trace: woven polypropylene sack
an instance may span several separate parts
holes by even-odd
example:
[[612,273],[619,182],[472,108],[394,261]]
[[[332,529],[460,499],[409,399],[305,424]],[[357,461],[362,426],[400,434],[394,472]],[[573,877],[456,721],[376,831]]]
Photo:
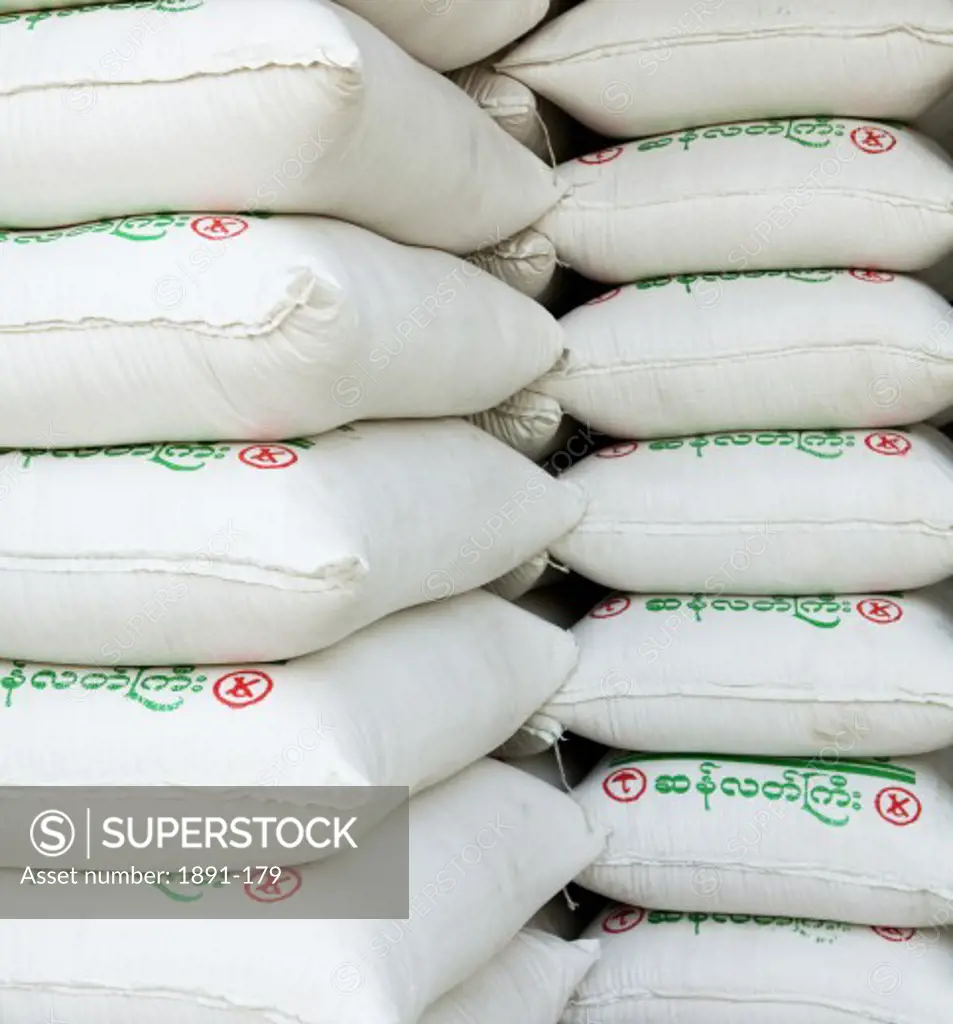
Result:
[[934,143],[900,125],[822,117],[768,120],[699,128],[606,148],[561,165],[558,171],[571,190],[535,227],[553,241],[559,258],[588,278],[614,284],[672,274],[829,267],[876,268],[895,271],[919,271],[941,260],[953,247],[953,161]]
[[912,120],[953,84],[953,12],[944,0],[909,0],[899,7],[890,0],[800,0],[771,6],[755,0],[589,0],[536,32],[498,63],[501,69],[567,109],[576,119],[607,136],[627,139],[693,126],[769,116],[782,117],[824,113],[864,118]]
[[[597,854],[603,842],[568,796],[505,765],[484,760],[410,801],[410,920],[199,920],[193,904],[182,909],[183,920],[7,921],[0,924],[0,1008],[5,1024],[27,1024],[48,1013],[52,1002],[70,1024],[101,1024],[106,1020],[132,1019],[149,1024],[172,1020],[186,1024],[261,1024],[415,1024],[429,1005],[473,975],[514,938],[527,920]],[[249,902],[242,885],[226,885],[214,895],[233,909]],[[235,970],[251,948],[271,952],[255,970]],[[18,885],[22,871],[0,872],[0,893]],[[479,868],[456,870],[452,862],[477,850]],[[299,869],[300,888],[306,887],[316,867]],[[155,897],[168,910],[170,900],[157,887]]]
[[361,424],[298,442],[145,445],[108,448],[16,451],[0,456],[4,495],[0,505],[0,577],[4,582],[0,651],[14,659],[97,665],[192,665],[276,661],[322,649],[394,611],[472,590],[515,568],[572,526],[583,510],[583,497],[477,428],[458,420]]
[[569,469],[560,479],[580,485],[588,497],[587,511],[578,526],[550,547],[554,557],[580,574],[607,587],[628,592],[792,595],[889,592],[926,586],[953,575],[953,444],[934,427],[918,426],[907,430],[743,431],[643,442],[621,442],[604,448]]
[[8,369],[9,390],[0,385],[0,445],[36,447],[54,422],[48,444],[63,447],[167,440],[206,441],[243,437],[272,440],[317,434],[354,420],[470,415],[497,405],[551,367],[563,351],[563,331],[547,311],[457,256],[393,243],[362,228],[324,218],[288,216],[269,218],[203,215],[125,218],[41,234],[0,232],[0,258],[7,286],[0,301],[0,353]]
[[[326,215],[360,224],[398,241],[465,254],[524,229],[560,197],[552,170],[494,125],[454,84],[419,64],[362,18],[336,5],[306,0],[269,0],[266,17],[256,0],[190,0],[139,9],[128,4],[84,7],[31,25],[28,15],[5,15],[0,23],[0,115],[7,144],[0,155],[0,227],[37,228],[169,210],[235,212],[246,210]],[[63,175],[65,163],[83,167],[82,175]]]
[[774,597],[731,595],[618,595],[601,602],[571,630],[579,646],[579,664],[563,688],[533,719],[556,720],[567,730],[608,745],[639,751],[690,752],[705,749],[737,754],[835,757],[844,750],[857,757],[921,754],[953,745],[953,684],[948,669],[953,653],[953,586],[948,582],[907,594]]
[[921,282],[893,273],[863,270],[807,270],[693,275],[652,279],[615,289],[563,317],[567,350],[563,359],[532,390],[549,396],[569,414],[614,438],[658,438],[733,429],[886,427],[924,421],[953,403],[953,342],[949,341],[950,304]]
[[867,1020],[893,1024],[934,1024],[937,1008],[953,997],[953,939],[941,928],[858,927],[823,920],[756,915],[686,914],[613,905],[601,914],[585,934],[601,942],[602,958],[583,981],[561,1024],[667,1024],[676,1019],[682,1024],[762,1024],[767,1018],[778,1024],[849,1024]]

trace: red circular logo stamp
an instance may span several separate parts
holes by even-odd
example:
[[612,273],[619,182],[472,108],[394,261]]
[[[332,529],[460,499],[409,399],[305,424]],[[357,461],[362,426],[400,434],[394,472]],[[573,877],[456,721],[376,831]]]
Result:
[[298,455],[291,449],[281,445],[258,445],[245,448],[239,454],[239,458],[244,464],[257,469],[283,469],[294,465],[298,460]]
[[638,442],[620,442],[599,450],[595,453],[597,458],[609,459],[622,458],[632,454],[638,449]]
[[888,941],[895,943],[902,943],[911,941],[917,933],[916,929],[908,928],[880,927],[871,927],[874,933]]
[[614,298],[620,294],[622,289],[618,287],[590,300],[586,305],[596,305],[604,303]]
[[851,139],[856,147],[868,154],[880,154],[888,152],[895,148],[898,141],[895,135],[886,129],[874,126],[863,126],[854,129],[851,133]]
[[235,709],[245,708],[261,702],[270,694],[274,686],[273,680],[266,673],[254,670],[236,671],[219,678],[214,685],[213,694],[217,700],[226,706]]
[[626,597],[612,597],[607,599],[590,612],[590,618],[599,619],[607,619],[615,617],[622,614],[630,608],[631,604],[631,600]]
[[896,276],[892,273],[867,269],[856,269],[850,271],[850,275],[856,279],[868,283],[889,283],[896,280]]
[[194,232],[204,238],[211,240],[226,240],[239,236],[249,229],[249,223],[245,219],[233,216],[206,216],[192,220],[191,225]]
[[604,931],[609,934],[621,934],[632,930],[644,920],[646,913],[643,909],[637,908],[622,907],[617,909],[608,915],[602,925]]
[[922,814],[922,803],[914,793],[904,788],[895,786],[883,789],[875,799],[875,807],[879,815],[887,822],[898,827],[906,827],[918,821]]
[[272,903],[284,901],[292,897],[301,889],[303,882],[301,875],[295,869],[285,868],[278,879],[267,878],[257,883],[246,883],[244,889],[247,896],[258,903]]
[[603,782],[604,791],[612,800],[622,803],[633,803],[639,800],[644,794],[648,785],[646,776],[639,768],[621,768],[607,776]]
[[875,453],[887,456],[906,456],[912,448],[912,443],[909,438],[899,433],[887,432],[876,432],[868,435],[865,439],[866,446]]
[[591,154],[578,158],[578,162],[587,165],[601,165],[612,161],[621,156],[624,151],[623,147],[619,146],[615,146],[600,150]]
[[903,618],[903,608],[894,601],[877,598],[869,598],[859,602],[856,607],[860,615],[867,620],[875,624],[894,624]]

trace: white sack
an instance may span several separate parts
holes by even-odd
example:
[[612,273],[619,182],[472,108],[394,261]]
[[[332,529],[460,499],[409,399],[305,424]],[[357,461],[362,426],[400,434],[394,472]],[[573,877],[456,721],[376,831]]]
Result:
[[548,312],[457,256],[399,245],[352,225],[316,217],[256,218],[174,215],[123,219],[48,233],[0,233],[4,289],[0,302],[0,355],[7,371],[0,386],[0,443],[10,446],[74,446],[168,440],[204,441],[240,437],[273,440],[320,433],[354,420],[466,415],[493,407],[552,367],[563,350],[563,331]]
[[285,659],[318,650],[395,611],[477,588],[519,565],[572,526],[583,510],[583,498],[472,425],[456,420],[360,424],[300,442],[273,444],[148,445],[111,448],[13,452],[0,456],[0,651],[9,658],[97,665],[252,663]]
[[[551,567],[548,553],[544,552],[486,586],[487,591],[525,607],[528,599],[541,591],[549,578],[558,572]],[[562,734],[562,726],[551,717],[535,713],[494,752],[495,756],[507,759],[526,758],[550,750]],[[549,618],[562,628],[566,628],[562,623]]]
[[[592,764],[587,762],[580,774],[575,775],[577,760],[572,756],[579,741],[575,738],[563,743],[560,751],[563,767],[556,762],[552,749],[562,736],[564,728],[555,717],[535,710],[535,713],[494,753],[501,758],[520,759],[513,762],[531,772],[537,769],[554,784],[564,784],[561,777],[563,769],[568,767],[569,785],[574,786],[588,771]],[[586,609],[579,607],[579,597],[568,592],[568,585],[564,582],[536,587],[515,601],[518,606],[565,630],[575,625]]]
[[917,280],[889,273],[858,270],[809,270],[695,275],[646,280],[610,292],[562,318],[568,353],[533,389],[551,396],[572,416],[613,437],[658,438],[730,429],[872,427],[921,422],[953,403],[953,343],[948,302]]
[[560,166],[559,176],[570,185],[570,193],[536,225],[555,245],[559,258],[592,280],[615,283],[680,273],[833,267],[854,267],[909,271],[925,269],[953,250],[953,162],[936,144],[901,126],[821,117],[714,126],[606,148]]
[[854,117],[910,121],[953,85],[953,11],[945,0],[907,0],[900,6],[890,0],[801,0],[771,5],[760,0],[588,0],[531,36],[498,63],[500,68],[560,105],[580,121],[604,135],[628,139],[698,125],[821,112]]
[[544,551],[534,556],[499,578],[487,584],[487,589],[510,601],[516,601],[540,586],[548,579],[552,570],[548,553]]
[[561,1024],[692,1024],[846,1024],[934,1024],[953,998],[953,936],[932,926],[922,931],[895,927],[867,928],[819,920],[740,915],[682,914],[615,906],[602,913],[585,934],[601,943],[601,959],[584,980]]
[[574,793],[589,820],[610,832],[606,852],[576,879],[585,888],[622,902],[687,912],[771,915],[828,919],[860,924],[923,927],[948,922],[953,891],[953,866],[944,854],[953,840],[953,797],[949,765],[928,756],[903,760],[854,760],[848,748],[842,759],[805,759],[732,755],[611,753]]
[[539,97],[530,89],[514,78],[495,72],[489,63],[468,66],[453,73],[450,78],[472,98],[501,128],[547,163],[566,159],[570,152],[571,122],[559,109]]
[[811,597],[675,596],[616,596],[601,603],[570,630],[579,647],[579,664],[565,685],[534,719],[554,718],[571,732],[623,749],[664,752],[714,750],[737,754],[870,757],[918,754],[953,746],[953,584],[949,582],[909,594]]
[[618,442],[579,462],[560,478],[584,489],[589,503],[580,525],[550,547],[555,557],[585,577],[613,589],[646,593],[784,594],[881,593],[927,586],[953,574],[953,444],[933,427],[919,426],[904,430],[734,432],[647,442]]
[[421,62],[442,71],[458,68],[489,56],[530,30],[542,20],[549,10],[549,0],[410,0],[339,0],[343,5],[370,21]]
[[542,303],[547,302],[554,297],[560,278],[555,247],[550,239],[533,229],[527,229],[510,238],[504,238],[482,247],[469,258],[475,264],[522,293]]
[[[484,760],[410,802],[410,921],[237,920],[89,921],[8,921],[0,923],[0,1013],[5,1024],[30,1024],[49,1015],[51,1006],[71,1024],[134,1020],[139,1024],[265,1024],[415,1024],[426,1007],[479,970],[511,941],[528,918],[596,855],[602,843],[569,797],[507,766]],[[220,889],[216,898],[247,902],[242,885]],[[3,872],[0,889],[19,883],[20,872]],[[319,867],[300,871],[304,886]],[[251,969],[247,961],[250,951],[262,952]]]
[[420,1024],[557,1024],[573,991],[599,957],[600,944],[595,940],[569,942],[541,931],[523,929],[508,946],[468,980],[445,995],[420,1018]]
[[[564,681],[577,660],[572,636],[498,598],[479,590],[441,603],[402,611],[362,630],[327,650],[283,663],[155,669],[103,669],[0,662],[0,779],[6,786],[402,786],[417,792],[463,769],[509,737]],[[56,758],[40,756],[35,742],[40,735]]]
[[559,444],[566,419],[559,404],[554,398],[527,389],[519,391],[493,407],[471,417],[473,422],[522,454],[536,462],[548,457]]
[[[320,214],[355,222],[398,241],[466,253],[526,228],[560,197],[551,169],[502,132],[452,83],[418,64],[363,19],[338,6],[309,0],[269,0],[266,18],[258,0],[191,0],[179,5],[91,7],[31,25],[27,16],[10,16],[0,23],[0,117],[6,143],[0,155],[0,227],[36,228],[168,210],[267,211]],[[418,4],[414,9],[429,23],[441,22]],[[500,3],[492,3],[495,23]]]

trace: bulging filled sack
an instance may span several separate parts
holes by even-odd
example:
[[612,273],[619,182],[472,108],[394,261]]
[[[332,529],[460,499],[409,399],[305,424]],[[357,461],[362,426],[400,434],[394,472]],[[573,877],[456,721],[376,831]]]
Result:
[[0,457],[0,650],[7,658],[91,665],[191,665],[275,661],[322,649],[394,611],[472,590],[513,569],[568,529],[581,515],[584,498],[477,428],[457,420],[360,424],[312,439],[282,443],[163,444],[106,448],[13,451]]
[[542,552],[534,556],[501,577],[487,584],[488,590],[510,601],[517,601],[546,582],[553,570],[548,552]]
[[557,1024],[573,991],[599,957],[600,944],[594,940],[567,942],[553,935],[531,929],[524,929],[495,957],[468,980],[444,996],[420,1018],[419,1024],[502,1024],[507,1021],[525,1024]]
[[559,445],[564,425],[567,421],[558,402],[552,397],[526,389],[517,392],[491,408],[472,416],[471,421],[534,461],[539,461],[550,455]]
[[765,431],[732,432],[646,442],[621,442],[604,448],[566,471],[561,478],[582,488],[588,499],[587,511],[576,528],[551,546],[554,556],[579,573],[609,588],[644,593],[785,594],[882,593],[928,586],[953,574],[953,444],[936,429],[922,424],[907,430]]
[[949,752],[904,760],[856,760],[847,753],[840,759],[617,752],[609,755],[574,793],[589,820],[610,832],[605,852],[577,878],[579,884],[612,899],[647,907],[665,907],[674,911],[821,918],[860,924],[924,927],[948,920],[953,892],[953,868],[942,853],[953,840],[953,792]]
[[[454,84],[418,64],[365,20],[337,5],[305,0],[269,0],[267,18],[256,0],[190,0],[170,5],[95,5],[62,14],[4,16],[0,26],[0,115],[7,143],[0,155],[0,227],[36,228],[168,210],[235,212],[245,210],[327,215],[361,224],[398,241],[466,253],[526,228],[559,198],[552,170],[495,126]],[[426,23],[442,22],[418,4],[416,11]],[[63,175],[68,162],[83,167],[83,175]]]
[[417,3],[408,3],[404,0],[341,0],[342,5],[361,15],[397,42],[405,50],[424,64],[441,71],[459,68],[489,56],[530,30],[544,18],[549,10],[549,0],[495,0],[491,5],[484,0],[423,0]]
[[[563,737],[563,727],[556,717],[543,711],[536,711],[507,742],[496,751],[496,756],[509,759],[522,759],[518,763],[527,770],[538,769],[549,778],[573,786],[587,774],[594,760],[576,757],[579,748],[587,746],[578,736],[569,738],[563,742],[558,761],[553,756],[552,747]],[[514,603],[564,630],[574,626],[592,605],[592,598],[587,596],[589,587],[575,585],[584,582],[575,580],[568,584],[565,580],[561,583],[547,584],[531,590]]]
[[553,397],[569,414],[613,437],[656,438],[731,429],[873,427],[922,422],[953,403],[953,339],[948,339],[950,304],[918,280],[891,273],[861,270],[798,270],[677,276],[646,280],[610,292],[564,316],[566,356],[532,389]]
[[870,757],[919,754],[953,746],[953,584],[946,582],[911,594],[796,597],[618,595],[602,602],[570,630],[579,647],[579,664],[564,686],[533,720],[555,719],[569,731],[623,749],[666,752],[725,751],[733,754]]
[[923,270],[953,250],[953,162],[936,144],[899,125],[825,117],[777,119],[693,129],[604,149],[559,166],[560,177],[571,186],[568,195],[535,226],[553,241],[559,258],[590,279],[614,284],[672,274],[827,267],[855,267],[907,271]]
[[[208,920],[195,917],[198,906],[178,904],[184,920],[0,921],[0,1013],[5,1024],[30,1024],[54,1006],[70,1024],[100,1024],[107,1020],[220,1024],[224,1020],[292,1024],[415,1024],[427,1007],[479,970],[517,935],[527,919],[597,854],[603,842],[568,796],[503,764],[483,760],[410,802],[410,873],[411,915],[409,920]],[[242,885],[226,885],[214,896],[233,907],[249,902]],[[235,969],[251,949],[269,952],[253,970]],[[0,888],[18,884],[21,872],[7,872]],[[299,889],[306,885],[316,867],[299,871]],[[169,898],[157,889],[155,899],[167,907]]]
[[535,33],[500,61],[498,67],[563,107],[578,120],[605,135],[627,139],[693,126],[768,116],[783,117],[826,113],[863,118],[912,120],[953,85],[953,12],[944,0],[908,0],[901,8],[888,0],[803,0],[767,6],[760,0],[588,0]]
[[[396,613],[321,652],[281,663],[151,669],[106,669],[0,662],[0,776],[10,785],[154,786],[402,786],[417,792],[461,770],[506,740],[564,681],[577,660],[572,636],[501,599],[479,590],[443,602]],[[56,759],[35,757],[36,736],[42,734],[59,753]]]
[[859,927],[829,921],[759,915],[685,914],[614,905],[600,915],[585,934],[601,944],[601,958],[581,984],[561,1024],[672,1024],[763,1024],[767,1019],[781,1024],[860,1024],[934,1024],[938,1009],[953,999],[953,936],[938,928]]
[[530,227],[511,238],[503,238],[491,245],[485,246],[470,256],[472,262],[525,295],[545,304],[555,296],[560,278],[555,248],[551,240]]
[[495,406],[549,369],[563,352],[563,330],[544,309],[458,257],[435,251],[401,246],[352,225],[323,218],[284,216],[268,219],[207,215],[132,217],[46,233],[0,233],[5,286],[0,305],[0,351],[8,371],[0,388],[0,444],[36,447],[53,417],[55,447],[167,440],[202,441],[243,437],[271,440],[317,434],[354,420],[468,415]]
[[571,123],[560,110],[538,96],[530,89],[515,79],[495,71],[488,62],[463,68],[451,74],[450,78],[472,98],[501,128],[547,163],[566,159],[570,155]]

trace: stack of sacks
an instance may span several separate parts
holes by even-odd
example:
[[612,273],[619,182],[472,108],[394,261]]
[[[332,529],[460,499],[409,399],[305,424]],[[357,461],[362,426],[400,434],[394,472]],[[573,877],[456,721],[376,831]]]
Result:
[[[468,416],[497,406],[554,365],[566,344],[561,326],[541,307],[456,255],[397,244],[357,226],[321,217],[192,214],[128,217],[39,232],[0,231],[0,252],[6,285],[0,304],[0,347],[9,371],[0,387],[0,435],[7,444],[32,447],[248,437],[273,440],[325,432],[355,420]],[[481,420],[489,429],[501,418],[492,413]]]
[[[549,167],[499,129],[452,83],[413,60],[378,30],[347,9],[313,0],[274,0],[265,19],[256,0],[185,0],[140,10],[121,3],[40,14],[7,14],[0,23],[4,60],[0,105],[6,133],[17,142],[0,155],[0,224],[12,228],[37,228],[168,210],[235,213],[244,210],[327,215],[356,222],[394,240],[464,254],[524,229],[554,204],[562,194]],[[497,30],[500,3],[487,18],[476,1],[455,5]],[[448,23],[419,7],[418,29]],[[396,3],[361,3],[378,14],[406,9]],[[64,178],[60,169],[70,160],[85,173]]]
[[[517,934],[529,919],[591,861],[603,844],[570,798],[487,757],[566,681],[578,653],[568,633],[481,589],[551,545],[582,517],[584,497],[463,418],[488,409],[550,369],[564,347],[561,328],[543,308],[461,259],[469,250],[524,228],[560,197],[549,168],[493,124],[465,95],[350,11],[311,0],[273,0],[265,18],[253,0],[164,0],[0,15],[0,109],[9,144],[0,155],[0,348],[7,362],[0,458],[0,767],[8,785],[389,785],[410,789],[414,894],[423,894],[413,936],[382,952],[375,932],[400,922],[202,922],[154,924],[8,924],[0,929],[0,1019],[26,1024],[56,1000],[77,1023],[186,1012],[196,1024],[234,1014],[322,1024],[415,1024],[425,1011],[447,1023],[517,970],[560,975],[548,991],[524,981],[486,1013],[552,1024],[594,952]],[[235,972],[247,948],[280,950],[281,971]],[[481,868],[445,885],[439,872],[475,842]],[[340,971],[373,954],[388,958],[354,992]],[[55,169],[76,164],[84,173],[66,180]],[[38,735],[57,757],[36,757]],[[460,920],[478,922],[461,939]]]
[[[883,992],[858,992],[881,959],[867,926],[913,941],[911,929],[948,925],[953,875],[936,852],[953,842],[953,689],[948,680],[953,593],[940,582],[953,574],[953,445],[926,421],[953,403],[949,304],[913,277],[953,249],[953,164],[937,147],[892,120],[917,118],[953,82],[953,8],[929,1],[910,5],[794,3],[771,9],[750,2],[709,5],[691,28],[666,4],[586,1],[511,53],[505,69],[592,127],[623,140],[561,169],[572,190],[537,226],[582,275],[614,288],[565,318],[569,351],[533,390],[616,440],[561,475],[585,491],[588,511],[551,554],[575,572],[616,591],[572,630],[582,650],[577,672],[541,715],[615,749],[575,792],[588,815],[610,832],[606,851],[577,881],[622,906],[593,929],[625,932],[646,907],[668,931],[638,930],[591,974],[568,1021],[604,1014],[608,1020],[761,1022],[767,1003],[823,1002],[824,993],[780,984],[804,925],[767,918],[826,919],[859,927],[816,928],[865,971],[829,1008],[830,1020],[887,1019]],[[716,960],[701,973],[663,974],[661,964],[683,964],[694,926],[710,919],[715,941],[737,922],[736,951],[761,967],[762,987]],[[931,1023],[950,953],[946,948],[931,977],[920,978],[909,1022]]]
[[[578,128],[567,114],[553,103],[537,95],[532,89],[498,69],[512,49],[511,44],[478,62],[451,72],[449,77],[466,92],[506,131],[545,161],[567,159]],[[545,25],[562,14],[579,0],[546,0],[546,13],[539,24]]]
[[[953,84],[953,9],[942,0],[897,5],[854,0],[832,6],[822,0],[798,0],[769,11],[754,0],[712,4],[586,0],[512,50],[501,68],[608,137],[604,148],[559,167],[570,193],[534,227],[553,241],[560,258],[593,282],[622,286],[622,299],[607,293],[620,312],[602,311],[604,319],[650,317],[595,352],[589,342],[571,341],[565,368],[536,392],[583,417],[597,404],[598,378],[617,371],[641,375],[643,392],[660,392],[670,376],[708,358],[703,372],[720,371],[747,351],[744,341],[722,334],[716,324],[722,302],[744,304],[753,322],[784,326],[795,304],[806,309],[832,300],[805,297],[805,288],[752,279],[743,286],[714,275],[840,268],[915,273],[934,265],[953,249],[953,163],[935,144],[893,120],[912,121]],[[839,316],[808,338],[784,335],[760,346],[759,368],[769,361],[789,391],[792,368],[835,343],[871,363],[873,350],[905,366],[912,341],[878,333],[868,338]],[[881,408],[875,421],[842,419],[851,410],[838,404],[830,419],[818,423],[815,408],[793,417],[786,407],[754,426],[855,426],[907,423],[923,417],[919,408]],[[914,361],[936,359],[936,339],[916,337]],[[680,411],[684,393],[665,391],[652,400]],[[660,345],[658,316],[675,317],[677,325]],[[682,275],[683,302],[658,279]],[[634,419],[643,396],[619,395]],[[688,429],[727,429],[747,425],[726,420]],[[824,374],[826,388],[838,388],[841,378]],[[883,371],[873,366],[861,392]],[[892,278],[867,272],[870,285]],[[722,386],[712,375],[706,394]]]
[[[14,275],[0,323],[10,355],[44,381],[24,390],[18,381],[9,415],[22,425],[8,443],[41,446],[42,404],[71,396],[57,426],[57,445],[143,440],[202,440],[217,436],[271,439],[326,430],[358,418],[472,415],[505,401],[554,365],[564,347],[560,327],[533,304],[500,287],[469,261],[397,245],[432,246],[460,254],[487,247],[524,228],[560,198],[552,170],[500,130],[448,81],[411,59],[370,25],[348,11],[310,0],[275,0],[262,36],[253,0],[199,0],[144,10],[121,5],[3,16],[0,32],[4,55],[0,110],[16,145],[0,154],[0,227],[49,230],[0,234],[5,272]],[[115,407],[110,422],[85,431],[72,425],[80,403],[96,421],[104,394]],[[523,443],[509,411],[480,422],[509,441]],[[244,210],[340,217],[365,229],[327,220],[239,215]],[[80,161],[88,173],[65,184],[52,168]],[[120,60],[131,39],[143,39],[132,59]],[[43,333],[42,373],[37,375],[37,332]],[[155,387],[157,369],[176,383]],[[156,216],[161,209],[197,212]]]
[[[499,126],[546,162],[558,163],[586,149],[585,138],[579,140],[580,128],[559,107],[539,96],[526,85],[497,68],[512,47],[507,47],[484,60],[453,72],[448,76],[473,99]],[[474,262],[526,294],[548,305],[556,301],[562,290],[564,276],[551,240],[532,228],[473,255]],[[551,0],[543,23],[548,23],[579,0]]]
[[[262,1020],[316,1024],[412,1024],[454,1024],[462,1019],[483,1021],[521,1020],[552,1024],[597,953],[590,942],[571,945],[561,939],[519,933],[521,928],[602,845],[570,798],[545,784],[498,762],[482,761],[410,802],[411,914],[409,921],[213,920],[9,922],[0,928],[0,1005],[5,1023],[28,1024],[48,1014],[51,1003],[72,1024],[100,1024],[105,1020],[187,1021],[191,1024]],[[255,970],[235,969],[249,950],[269,950]],[[242,886],[226,886],[217,899],[247,902]],[[318,865],[296,870],[296,892],[306,888]],[[464,1009],[482,1016],[460,1018]]]

